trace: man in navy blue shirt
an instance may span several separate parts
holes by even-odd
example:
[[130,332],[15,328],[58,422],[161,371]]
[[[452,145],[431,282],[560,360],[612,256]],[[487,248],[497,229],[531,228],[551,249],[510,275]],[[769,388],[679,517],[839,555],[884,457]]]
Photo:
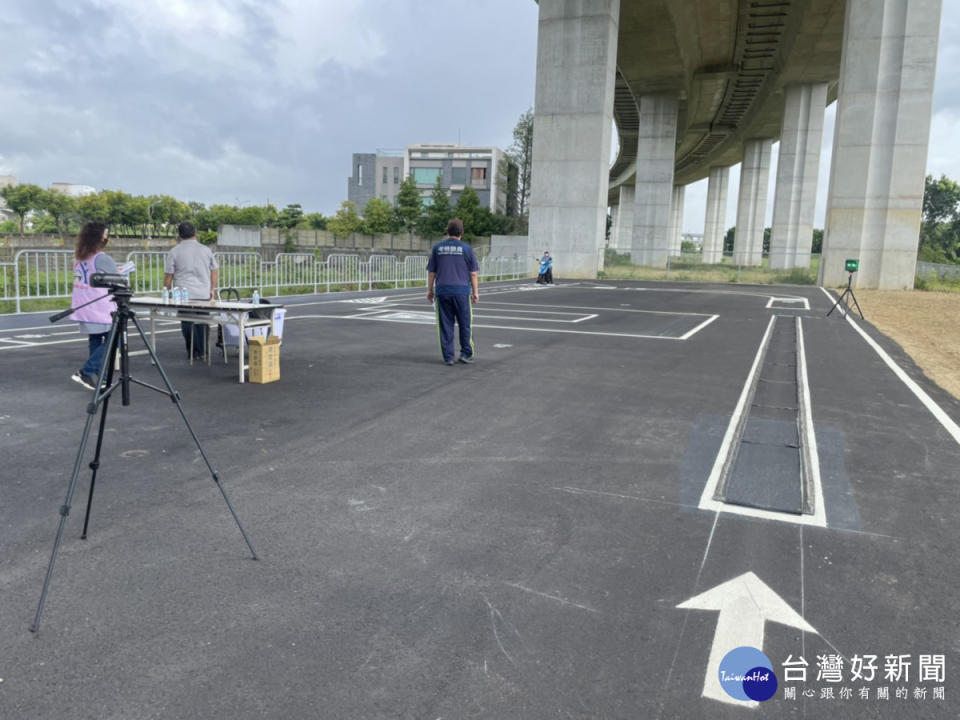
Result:
[[479,300],[478,279],[478,263],[472,248],[461,240],[463,233],[463,222],[456,218],[449,221],[447,228],[447,238],[433,247],[428,264],[427,300],[435,303],[440,347],[445,364],[449,366],[455,363],[454,322],[459,326],[460,362],[471,363],[476,359],[471,329],[472,305]]

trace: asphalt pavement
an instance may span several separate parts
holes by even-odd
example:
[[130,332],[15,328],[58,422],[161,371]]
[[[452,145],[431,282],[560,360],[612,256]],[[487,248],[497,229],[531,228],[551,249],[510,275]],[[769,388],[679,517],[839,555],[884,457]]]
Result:
[[[254,561],[176,407],[165,394],[134,383],[129,406],[110,400],[87,540],[81,540],[93,441],[84,457],[37,634],[30,632],[92,394],[69,379],[85,358],[86,340],[68,324],[49,325],[45,313],[0,317],[0,598],[0,719],[128,720],[132,718],[505,718],[955,718],[959,716],[958,484],[960,403],[927,379],[896,344],[856,317],[856,323],[922,393],[917,394],[846,319],[825,314],[833,300],[819,288],[580,282],[545,287],[526,282],[484,284],[474,314],[477,363],[443,365],[431,309],[420,288],[282,298],[287,307],[278,383],[238,384],[235,361],[189,366],[177,325],[161,326],[157,354],[260,559]],[[806,463],[813,513],[763,511],[748,505],[770,469],[744,452],[746,505],[720,501],[709,484],[721,468],[773,314],[799,332],[803,370],[793,386],[809,406],[816,472]],[[717,678],[727,652],[740,645],[763,651],[779,684],[771,698],[756,705],[732,697]],[[163,385],[138,339],[131,338],[131,374],[144,383]]]

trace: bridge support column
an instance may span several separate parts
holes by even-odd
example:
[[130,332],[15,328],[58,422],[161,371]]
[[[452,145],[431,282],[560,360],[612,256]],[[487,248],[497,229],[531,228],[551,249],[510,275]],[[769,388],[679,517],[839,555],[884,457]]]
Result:
[[714,264],[722,262],[723,244],[726,230],[725,226],[729,179],[729,167],[712,167],[709,172],[702,260],[705,263]]
[[529,233],[531,247],[537,249],[550,248],[559,277],[596,278],[606,234],[606,213],[609,182],[609,166],[620,0],[592,0],[588,4],[541,0],[539,12],[532,175],[537,178],[531,192]]
[[928,146],[942,0],[847,0],[846,5],[836,124],[820,281],[827,286],[845,285],[844,259],[859,258],[860,268],[854,279],[856,288],[910,289],[914,282]]
[[610,247],[620,253],[629,252],[631,248],[631,239],[633,230],[635,199],[635,190],[634,186],[621,185],[619,189],[619,203],[611,232]]
[[666,267],[670,246],[669,229],[671,217],[678,109],[678,101],[675,95],[641,96],[639,104],[639,136],[637,154],[636,197],[631,256],[633,264],[660,267]]
[[761,265],[767,192],[768,191],[772,141],[768,139],[754,139],[745,141],[741,169],[734,250],[734,261],[739,264],[757,266]]
[[672,194],[671,211],[671,217],[669,230],[670,244],[670,257],[676,257],[680,255],[682,246],[682,232],[685,192],[685,185],[674,185]]
[[828,84],[819,84],[791,86],[786,88],[784,116],[782,126],[774,204],[773,222],[770,241],[769,268],[809,268],[818,178],[820,153]]

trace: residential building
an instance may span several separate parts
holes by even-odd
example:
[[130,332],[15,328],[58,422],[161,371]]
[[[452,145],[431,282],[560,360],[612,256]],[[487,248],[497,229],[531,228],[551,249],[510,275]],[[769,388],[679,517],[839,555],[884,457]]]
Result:
[[50,184],[50,189],[72,197],[81,197],[96,194],[96,189],[90,186],[63,182],[54,182]]
[[450,195],[450,201],[453,206],[468,185],[476,191],[481,205],[501,214],[511,214],[516,211],[513,201],[516,193],[516,166],[500,148],[465,146],[453,144],[415,144],[407,147],[401,152],[378,151],[376,154],[353,154],[353,173],[348,182],[348,199],[354,202],[361,213],[371,196],[377,195],[395,204],[400,182],[407,176],[412,174],[426,206],[432,202],[432,195],[438,176]]
[[405,176],[404,168],[405,156],[402,150],[379,150],[375,153],[354,153],[352,157],[352,174],[348,181],[348,190],[347,199],[356,204],[358,212],[362,213],[370,199],[375,196],[387,200],[391,205],[395,205],[400,185]]

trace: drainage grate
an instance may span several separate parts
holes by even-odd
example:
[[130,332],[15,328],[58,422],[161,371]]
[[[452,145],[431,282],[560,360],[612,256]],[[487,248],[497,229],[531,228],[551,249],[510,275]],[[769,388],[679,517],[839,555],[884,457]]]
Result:
[[802,411],[798,377],[798,348],[799,318],[775,315],[773,327],[758,371],[753,382],[746,411],[737,428],[731,453],[727,460],[715,499],[732,504],[794,514],[812,513],[813,509],[808,494],[802,443],[801,422]]

